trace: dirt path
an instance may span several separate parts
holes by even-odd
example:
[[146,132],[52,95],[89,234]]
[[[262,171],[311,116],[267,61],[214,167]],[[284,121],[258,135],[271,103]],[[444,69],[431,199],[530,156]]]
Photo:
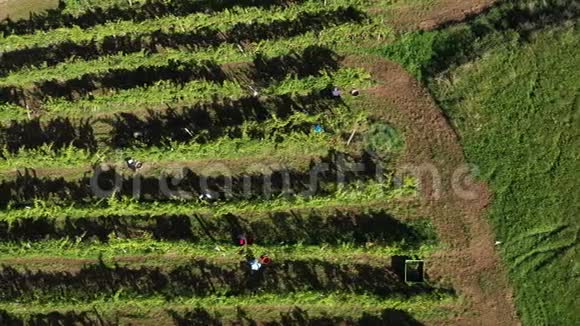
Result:
[[373,10],[376,13],[385,15],[387,23],[394,26],[396,30],[402,31],[419,30],[433,30],[449,24],[462,22],[468,18],[479,14],[493,6],[499,0],[436,0],[434,3],[426,5],[417,4],[415,1],[407,4],[390,6]]
[[28,18],[31,12],[37,12],[49,9],[54,8],[58,5],[58,0],[0,0],[0,21],[8,17],[14,19]]
[[347,66],[361,66],[368,70],[381,84],[370,91],[366,99],[376,118],[387,120],[404,133],[406,144],[406,153],[397,165],[400,170],[405,170],[421,178],[422,204],[423,214],[432,217],[442,241],[448,245],[450,249],[439,254],[439,258],[430,262],[429,277],[445,282],[450,282],[468,301],[465,314],[454,319],[453,324],[509,325],[518,324],[511,291],[499,254],[495,249],[493,231],[486,218],[486,208],[492,198],[486,184],[474,182],[467,174],[464,155],[456,134],[428,92],[399,65],[379,58],[361,58],[349,57],[344,61]]

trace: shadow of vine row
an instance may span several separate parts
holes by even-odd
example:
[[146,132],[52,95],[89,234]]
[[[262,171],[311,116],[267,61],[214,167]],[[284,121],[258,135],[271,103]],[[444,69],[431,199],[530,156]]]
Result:
[[[242,136],[242,125],[247,122],[263,122],[275,117],[285,119],[298,112],[312,115],[330,111],[344,102],[315,94],[301,96],[286,95],[263,97],[245,97],[237,100],[223,99],[187,107],[171,108],[162,111],[148,110],[146,115],[125,112],[117,114],[113,117],[98,120],[112,127],[111,131],[107,133],[107,137],[100,137],[103,144],[115,148],[121,148],[133,146],[162,146],[170,142],[194,141],[200,143],[205,143],[223,136],[237,138]],[[35,118],[31,120],[13,121],[0,127],[0,148],[5,148],[8,153],[17,153],[23,149],[35,149],[49,144],[53,151],[57,152],[70,145],[93,152],[97,151],[98,143],[93,127],[93,121],[89,119],[74,121],[68,118],[57,118],[46,120]],[[277,131],[285,133],[300,131],[307,133],[311,132],[313,126],[306,121],[301,124],[291,124]],[[265,137],[264,128],[245,128],[245,134],[254,139]],[[0,159],[6,157],[0,151]]]
[[238,23],[225,32],[210,28],[203,28],[198,30],[183,32],[174,31],[166,32],[159,30],[144,34],[129,34],[108,36],[101,40],[94,40],[78,43],[71,41],[40,47],[34,47],[0,53],[0,75],[22,68],[41,64],[51,66],[66,61],[71,58],[89,60],[93,60],[103,56],[121,53],[127,54],[145,50],[150,53],[155,53],[168,48],[185,48],[191,51],[209,47],[216,47],[224,43],[239,44],[292,37],[309,32],[319,32],[326,28],[352,22],[361,22],[365,17],[363,13],[351,7],[313,13],[302,13],[296,19],[266,23]]
[[426,220],[401,221],[385,210],[342,211],[338,210],[323,212],[316,211],[300,212],[290,210],[259,215],[253,213],[242,215],[227,214],[217,215],[169,215],[152,217],[148,215],[124,216],[111,215],[94,217],[72,217],[60,219],[48,217],[34,217],[17,219],[9,222],[0,221],[0,240],[5,241],[33,241],[49,239],[78,238],[87,241],[96,241],[107,242],[111,236],[123,238],[139,238],[146,234],[151,235],[155,240],[172,241],[184,240],[193,243],[216,243],[226,245],[236,243],[240,234],[245,234],[260,245],[294,244],[299,243],[310,245],[351,243],[359,245],[370,243],[377,245],[402,245],[406,249],[414,249],[423,244],[435,243],[436,237],[433,226]]
[[[363,312],[361,317],[352,317],[334,316],[332,312],[326,313],[322,316],[312,315],[307,311],[297,306],[285,311],[281,311],[278,317],[262,319],[249,309],[238,307],[233,317],[225,317],[219,312],[200,307],[182,311],[168,309],[167,312],[177,326],[211,326],[234,325],[299,326],[367,325],[372,326],[394,325],[401,326],[419,326],[423,325],[406,311],[397,309],[385,309],[376,313]],[[10,326],[39,325],[73,325],[91,326],[95,325],[104,326],[120,325],[119,316],[104,318],[96,309],[92,311],[70,311],[65,313],[55,312],[43,314],[35,314],[25,317],[16,316],[6,311],[0,311],[0,324]]]
[[75,325],[92,326],[96,325],[103,326],[110,326],[119,325],[119,321],[118,318],[104,317],[95,309],[91,311],[83,311],[73,310],[65,312],[56,311],[45,313],[32,313],[26,316],[16,315],[4,310],[0,310],[0,325],[11,326],[23,326],[27,325],[42,326],[67,325]]
[[224,317],[220,313],[199,307],[188,311],[183,311],[169,310],[168,312],[172,317],[176,325],[181,326],[191,326],[195,325],[204,326],[220,326],[225,324],[240,325],[294,326],[323,326],[346,325],[358,325],[381,326],[386,325],[409,326],[419,326],[424,325],[404,310],[392,309],[385,309],[376,313],[363,312],[361,317],[353,317],[333,316],[332,312],[326,313],[322,316],[316,315],[311,316],[308,311],[297,306],[290,309],[286,312],[280,312],[278,317],[265,320],[259,319],[254,312],[247,308],[237,307],[235,316],[229,317]]
[[[275,117],[279,119],[287,119],[294,113],[300,112],[311,115],[327,112],[341,104],[339,100],[323,97],[318,94],[311,94],[302,96],[293,96],[287,95],[263,97],[247,97],[236,100],[224,99],[177,109],[170,108],[163,111],[148,110],[147,115],[128,113],[120,113],[110,118],[105,118],[101,120],[111,126],[108,142],[110,147],[117,148],[136,146],[159,146],[169,142],[195,141],[199,143],[204,143],[221,137],[240,138],[244,134],[253,139],[261,139],[267,136],[262,128],[241,128],[245,122],[264,122]],[[307,133],[311,131],[313,125],[306,121],[300,124],[293,124],[276,131],[284,133],[299,131]]]
[[307,76],[318,76],[323,71],[333,71],[339,68],[339,56],[330,49],[317,46],[310,46],[300,53],[295,52],[270,59],[259,55],[251,63],[229,64],[222,66],[210,61],[197,61],[193,60],[183,61],[171,59],[165,64],[154,66],[141,66],[134,69],[119,68],[97,73],[87,73],[79,77],[64,81],[48,80],[37,83],[34,87],[25,89],[18,86],[7,86],[0,88],[0,97],[6,102],[37,109],[41,107],[43,101],[49,98],[64,98],[72,100],[91,95],[96,91],[119,90],[152,85],[156,82],[162,80],[171,81],[177,84],[183,84],[193,80],[209,80],[219,83],[228,80],[248,81],[258,84],[266,84],[276,81],[282,81],[286,76],[294,75],[300,78]]
[[[6,125],[0,127],[0,148],[4,148],[10,153],[16,153],[21,149],[33,149],[41,147],[45,145],[51,145],[53,150],[58,150],[70,145],[93,152],[97,150],[97,143],[92,125],[91,120],[85,120],[73,121],[68,118],[55,118],[45,122],[35,117],[35,119],[24,121],[13,121]],[[0,151],[0,158],[4,159],[6,158]]]
[[[228,174],[214,175],[198,174],[186,168],[182,169],[180,175],[174,174],[158,176],[128,175],[118,173],[113,167],[107,170],[96,167],[93,173],[75,180],[67,180],[63,178],[37,177],[33,170],[27,170],[23,173],[19,173],[16,178],[0,182],[0,207],[5,207],[11,203],[13,207],[31,205],[34,200],[40,199],[55,202],[71,202],[83,203],[94,202],[100,198],[108,198],[112,195],[135,198],[141,201],[196,200],[201,195],[210,193],[216,199],[230,201],[264,199],[280,196],[303,196],[326,195],[336,191],[339,185],[382,178],[384,172],[379,162],[366,152],[357,157],[331,151],[326,157],[310,160],[310,168],[303,170],[288,168],[279,168],[267,173],[255,173],[232,176]],[[214,172],[229,173],[221,170]]]
[[[190,139],[192,130],[219,131],[224,132],[224,128],[219,128],[220,123],[238,125],[249,119],[265,119],[266,110],[287,115],[293,110],[305,112],[319,112],[329,108],[331,101],[312,94],[311,96],[295,97],[274,97],[270,99],[251,99],[247,98],[231,102],[216,102],[189,108],[178,113],[173,110],[166,114],[154,114],[150,112],[147,121],[143,122],[132,114],[117,115],[116,121],[108,121],[115,129],[111,142],[120,146],[125,142],[131,142],[132,135],[127,135],[126,127],[135,128],[148,127],[153,128],[160,125],[183,127],[172,131],[165,130],[165,138],[173,136],[177,138]],[[0,146],[6,147],[9,152],[16,153],[21,148],[33,149],[49,144],[53,144],[53,149],[57,150],[69,145],[94,151],[97,145],[90,119],[74,123],[69,118],[56,118],[46,121],[37,119],[22,121],[13,121],[6,125],[0,127]],[[273,58],[256,57],[253,63],[248,65],[238,65],[234,70],[240,73],[236,78],[246,78],[256,85],[264,85],[281,80],[290,75],[301,77],[319,75],[321,71],[333,71],[339,69],[338,56],[330,50],[314,46],[306,49],[300,54],[295,53]],[[95,88],[103,86],[118,88],[126,88],[154,82],[163,79],[179,80],[180,83],[200,76],[194,76],[194,71],[183,67],[174,62],[163,74],[148,75],[145,68],[130,72],[124,71],[110,72],[115,77],[102,77],[102,83],[70,81],[54,88],[49,87],[50,82],[43,87],[49,89],[46,93],[73,96],[78,93],[86,93]],[[32,108],[40,108],[43,95],[31,95],[21,91],[8,91],[13,94],[12,100],[22,103],[35,103]],[[220,80],[228,78],[223,70],[218,65],[207,68],[200,68],[199,72]],[[146,141],[152,144],[160,144],[161,138],[149,133],[152,137]],[[215,122],[208,121],[210,114],[209,110],[215,110],[213,115]],[[124,73],[140,76],[135,78],[125,75]],[[186,132],[184,128],[191,128],[190,133]],[[226,110],[230,113],[230,117],[226,117]],[[116,78],[122,79],[117,84]]]
[[[9,266],[3,266],[0,272],[0,300],[29,300],[37,298],[56,300],[62,298],[84,300],[93,300],[105,297],[110,297],[121,291],[128,296],[137,295],[142,296],[159,295],[167,298],[217,295],[234,296],[255,293],[289,293],[307,291],[362,293],[370,293],[381,296],[397,294],[409,296],[425,293],[438,292],[454,293],[450,290],[434,288],[426,284],[408,284],[388,267],[388,259],[385,266],[377,266],[354,262],[336,263],[320,259],[291,260],[281,257],[258,271],[251,271],[243,255],[238,263],[215,262],[199,259],[175,266],[171,265],[162,267],[138,266],[129,267],[120,265],[108,266],[102,262],[96,264],[86,265],[77,271],[19,270]],[[58,258],[54,258],[53,262],[58,262]]]
[[161,0],[150,0],[133,6],[119,5],[104,7],[97,7],[89,9],[79,15],[65,13],[66,5],[64,1],[59,1],[59,8],[48,10],[39,14],[31,14],[30,18],[25,20],[16,20],[6,19],[0,23],[0,33],[7,35],[32,33],[39,30],[44,31],[57,28],[78,26],[82,28],[87,28],[109,22],[121,20],[130,20],[138,22],[167,15],[182,16],[200,12],[207,13],[226,10],[236,7],[261,7],[265,9],[278,6],[286,6],[303,2],[304,0],[182,0],[165,1]]

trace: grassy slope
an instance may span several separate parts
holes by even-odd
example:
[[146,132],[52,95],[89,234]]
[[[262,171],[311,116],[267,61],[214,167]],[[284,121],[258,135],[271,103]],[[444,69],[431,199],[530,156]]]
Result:
[[444,109],[454,122],[461,136],[468,159],[479,167],[482,177],[490,183],[495,197],[489,216],[495,225],[497,240],[502,241],[501,249],[516,291],[516,301],[525,325],[572,325],[578,323],[575,300],[580,290],[578,280],[580,270],[577,242],[578,238],[580,209],[580,190],[578,186],[580,165],[580,77],[577,72],[580,65],[580,29],[568,28],[542,31],[525,45],[516,41],[496,47],[478,60],[464,65],[453,71],[448,78],[441,79],[434,83],[435,94]]

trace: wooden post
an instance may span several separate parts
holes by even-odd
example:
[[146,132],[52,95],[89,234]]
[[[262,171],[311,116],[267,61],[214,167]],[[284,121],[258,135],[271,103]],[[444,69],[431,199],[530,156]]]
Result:
[[353,130],[347,142],[347,146],[350,145],[350,144],[356,133],[358,128],[358,124]]

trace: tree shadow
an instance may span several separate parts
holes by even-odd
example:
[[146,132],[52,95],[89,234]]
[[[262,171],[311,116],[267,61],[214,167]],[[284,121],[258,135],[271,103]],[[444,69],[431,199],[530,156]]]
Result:
[[197,50],[201,48],[216,47],[225,43],[240,44],[293,37],[309,32],[319,32],[326,28],[352,22],[361,22],[365,17],[364,13],[352,7],[312,13],[300,13],[295,19],[275,21],[270,23],[240,23],[233,25],[228,31],[221,31],[207,27],[190,31],[182,32],[173,30],[169,32],[158,30],[150,33],[137,35],[130,34],[106,36],[101,40],[93,40],[82,42],[67,41],[42,47],[34,47],[5,52],[0,55],[0,75],[26,67],[42,65],[51,66],[64,62],[71,58],[87,60],[93,60],[103,56],[121,53],[132,53],[145,50],[149,53],[156,53],[167,48]]

